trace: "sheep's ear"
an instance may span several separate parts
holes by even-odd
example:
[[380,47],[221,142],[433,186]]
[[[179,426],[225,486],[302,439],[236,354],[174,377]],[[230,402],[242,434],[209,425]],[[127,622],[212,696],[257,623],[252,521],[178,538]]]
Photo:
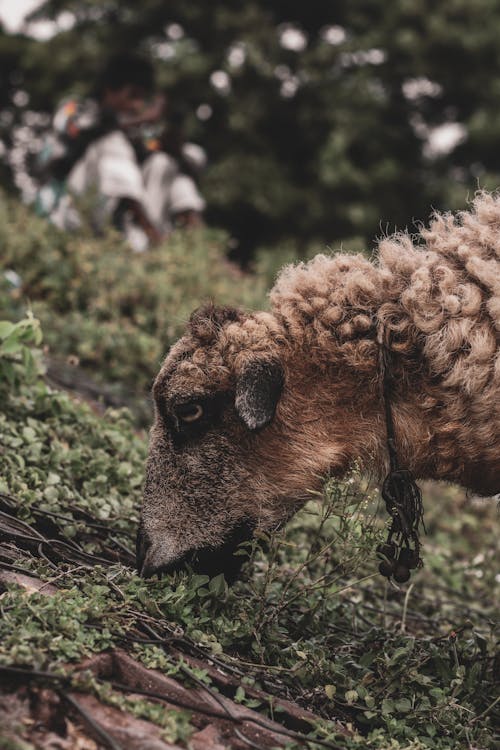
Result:
[[273,418],[282,391],[284,378],[282,366],[278,361],[260,360],[248,364],[238,379],[236,389],[235,407],[240,417],[250,430],[257,430],[269,424]]

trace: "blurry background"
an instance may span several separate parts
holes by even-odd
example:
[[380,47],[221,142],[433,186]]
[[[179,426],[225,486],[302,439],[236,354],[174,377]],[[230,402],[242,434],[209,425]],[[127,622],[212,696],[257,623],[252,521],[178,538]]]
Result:
[[204,146],[210,160],[202,181],[207,223],[229,230],[231,256],[246,262],[264,248],[281,257],[306,256],[327,246],[359,250],[372,247],[374,238],[395,228],[415,228],[414,220],[425,220],[432,209],[462,208],[478,186],[494,190],[500,182],[500,0],[449,0],[445,3],[408,0],[339,0],[327,3],[322,0],[210,0],[105,0],[3,0],[0,4],[0,67],[2,72],[0,93],[1,183],[30,201],[30,182],[25,170],[26,153],[41,148],[37,137],[64,94],[87,94],[106,56],[114,52],[135,50],[153,57],[160,89],[168,90],[171,111],[184,120],[187,138]]

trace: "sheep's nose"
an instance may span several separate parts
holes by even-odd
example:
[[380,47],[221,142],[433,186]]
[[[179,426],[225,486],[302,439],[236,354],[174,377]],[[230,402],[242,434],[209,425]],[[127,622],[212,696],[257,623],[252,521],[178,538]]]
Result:
[[187,560],[187,556],[182,556],[166,563],[159,563],[155,561],[151,546],[146,552],[144,557],[140,566],[138,564],[139,573],[142,578],[149,578],[156,574],[161,575],[173,573],[183,568]]
[[156,574],[169,574],[181,569],[187,564],[197,573],[213,577],[221,573],[225,575],[227,582],[232,582],[236,579],[245,560],[245,556],[234,556],[239,544],[252,538],[255,527],[255,522],[249,519],[243,519],[231,532],[219,547],[202,546],[181,552],[166,533],[160,538],[152,540],[141,522],[137,535],[136,555],[139,574],[144,578],[148,578]]
[[145,530],[142,524],[140,524],[137,535],[136,546],[136,557],[137,569],[141,577],[148,578],[156,574],[170,573],[182,568],[186,561],[188,556],[184,554],[177,556],[171,556],[165,553],[164,545],[153,544],[149,535]]

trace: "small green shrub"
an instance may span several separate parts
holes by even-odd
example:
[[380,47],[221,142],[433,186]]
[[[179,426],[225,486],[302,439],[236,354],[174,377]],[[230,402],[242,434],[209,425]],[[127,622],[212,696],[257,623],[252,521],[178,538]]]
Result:
[[[260,307],[265,300],[264,282],[231,268],[225,258],[225,235],[210,229],[174,233],[166,243],[143,254],[134,253],[117,234],[111,231],[99,239],[85,234],[65,235],[18,203],[0,198],[0,317],[14,316],[23,317],[28,304],[42,324],[49,353],[73,357],[98,381],[119,383],[126,389],[143,393],[148,390],[168,347],[181,335],[192,309],[208,299],[245,307]],[[6,271],[19,275],[19,285],[13,286],[4,275]]]
[[16,323],[0,320],[0,388],[15,387],[22,381],[32,382],[37,376],[43,372],[43,368],[39,351],[33,350],[32,345],[40,345],[42,337],[39,321],[30,314],[26,318]]

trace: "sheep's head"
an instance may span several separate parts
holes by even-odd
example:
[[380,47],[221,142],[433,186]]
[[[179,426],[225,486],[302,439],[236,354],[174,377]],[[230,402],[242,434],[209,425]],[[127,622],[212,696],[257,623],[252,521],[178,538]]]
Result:
[[283,331],[272,315],[261,313],[248,316],[236,310],[210,307],[194,312],[185,336],[171,349],[154,383],[155,419],[151,434],[144,498],[138,540],[138,566],[143,575],[175,569],[187,561],[197,570],[213,575],[223,571],[229,579],[237,574],[241,558],[232,554],[240,542],[251,538],[256,528],[269,530],[283,523],[306,499],[308,489],[320,480],[307,467],[309,458],[293,415],[296,404],[284,396],[284,385],[288,376],[282,353],[286,343]]
[[[296,338],[275,315],[264,313],[245,314],[233,309],[206,307],[193,313],[187,333],[170,351],[154,384],[155,419],[151,434],[144,498],[138,541],[138,566],[143,575],[175,569],[188,561],[196,570],[214,575],[223,571],[229,579],[237,575],[242,557],[232,556],[239,543],[252,537],[256,528],[267,532],[283,524],[310,496],[310,491],[321,488],[322,477],[328,470],[341,475],[353,460],[354,430],[359,430],[358,444],[367,444],[367,432],[362,420],[352,419],[354,393],[359,387],[354,376],[346,378],[337,366],[320,368],[296,349]],[[374,398],[368,393],[360,411],[368,415]]]

